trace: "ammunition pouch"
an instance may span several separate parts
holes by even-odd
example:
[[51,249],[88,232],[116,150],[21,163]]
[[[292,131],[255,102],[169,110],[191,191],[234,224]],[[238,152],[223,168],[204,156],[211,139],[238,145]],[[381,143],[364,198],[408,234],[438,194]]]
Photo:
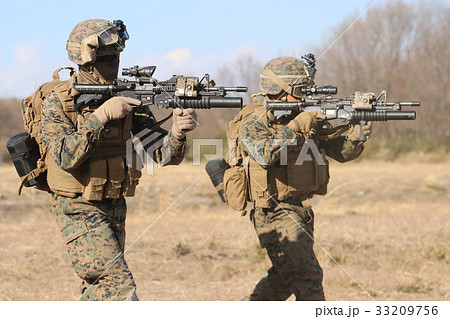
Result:
[[116,199],[122,197],[131,197],[135,195],[135,189],[142,174],[138,169],[127,167],[125,158],[121,156],[111,156],[103,158],[91,158],[71,172],[68,172],[60,168],[51,157],[47,157],[47,164],[48,170],[47,179],[51,191],[57,194],[68,197],[76,197],[81,196],[90,201],[100,201],[106,198]]
[[[68,197],[76,197],[81,196],[90,201],[100,201],[106,198],[116,199],[123,196],[127,197],[131,197],[135,195],[135,189],[142,174],[140,170],[136,169],[140,164],[135,162],[138,158],[137,154],[133,154],[134,159],[131,167],[127,167],[126,154],[126,142],[131,136],[131,126],[132,116],[130,115],[123,119],[109,122],[107,126],[107,134],[96,149],[84,163],[69,172],[64,170],[55,163],[51,156],[47,156],[46,159],[48,169],[47,180],[51,191],[57,194]],[[77,126],[82,124],[84,116],[79,116],[77,120]]]
[[249,171],[250,199],[255,202],[255,207],[268,208],[276,206],[276,201],[283,201],[289,199],[298,199],[302,201],[315,195],[325,195],[327,191],[327,186],[329,179],[329,167],[324,150],[320,150],[323,161],[322,165],[315,160],[304,161],[301,165],[296,163],[299,152],[287,152],[287,165],[282,165],[278,162],[272,167],[266,169],[262,167],[254,160],[250,161]]

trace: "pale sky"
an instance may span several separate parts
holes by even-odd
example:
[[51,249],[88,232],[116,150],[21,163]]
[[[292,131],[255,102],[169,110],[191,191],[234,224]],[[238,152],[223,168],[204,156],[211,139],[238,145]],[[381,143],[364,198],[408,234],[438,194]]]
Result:
[[[279,55],[301,55],[310,51],[312,47],[328,38],[330,30],[349,17],[370,14],[369,7],[382,5],[391,0],[325,0],[303,1],[299,0],[203,1],[198,0],[184,1],[120,1],[64,0],[30,1],[3,1],[1,18],[2,42],[0,53],[0,97],[24,97],[31,94],[41,83],[51,80],[52,71],[61,66],[75,66],[67,58],[65,46],[69,33],[78,22],[92,18],[100,18],[109,20],[122,19],[126,25],[130,36],[125,52],[121,57],[121,67],[136,65],[158,65],[155,77],[162,80],[176,74],[201,76],[209,72],[213,77],[218,68],[233,61],[240,53],[249,52],[265,62]],[[416,4],[421,0],[406,0],[412,4]]]

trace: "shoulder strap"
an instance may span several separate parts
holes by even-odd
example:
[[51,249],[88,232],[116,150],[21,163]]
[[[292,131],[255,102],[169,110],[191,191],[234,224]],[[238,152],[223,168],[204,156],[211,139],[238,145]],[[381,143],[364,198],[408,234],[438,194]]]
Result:
[[[76,123],[78,115],[74,108],[74,97],[79,93],[71,88],[71,83],[75,81],[76,73],[75,69],[71,67],[63,67],[56,70],[53,74],[54,80],[60,82],[54,87],[53,91],[57,96],[61,103],[65,113],[73,123]],[[71,69],[70,75],[70,79],[66,81],[60,81],[59,72],[63,69]]]
[[23,186],[28,182],[36,178],[46,171],[48,169],[45,165],[45,157],[47,153],[47,151],[45,151],[45,152],[41,157],[40,165],[29,173],[24,176],[21,177],[21,183],[18,190],[18,194],[20,197]]

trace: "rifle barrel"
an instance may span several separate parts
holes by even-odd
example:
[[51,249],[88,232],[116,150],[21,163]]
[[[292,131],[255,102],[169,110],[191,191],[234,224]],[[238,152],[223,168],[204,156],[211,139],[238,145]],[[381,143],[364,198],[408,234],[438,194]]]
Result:
[[398,120],[415,120],[416,116],[416,111],[388,111],[382,110],[380,111],[356,111],[352,112],[352,120],[361,121],[377,121]]
[[386,103],[386,106],[397,106],[397,105],[402,107],[403,106],[410,106],[417,107],[421,105],[421,102],[419,101],[408,101],[406,102],[390,102]]

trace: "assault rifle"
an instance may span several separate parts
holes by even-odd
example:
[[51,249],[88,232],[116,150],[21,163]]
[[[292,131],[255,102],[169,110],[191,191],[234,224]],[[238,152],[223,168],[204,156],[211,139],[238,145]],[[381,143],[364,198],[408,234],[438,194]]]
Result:
[[205,74],[201,80],[197,77],[179,75],[175,75],[167,81],[159,81],[152,77],[156,69],[156,66],[148,66],[144,67],[134,66],[122,69],[122,75],[127,76],[134,77],[136,80],[118,79],[111,84],[73,84],[73,88],[80,93],[75,99],[74,110],[77,111],[85,105],[98,104],[108,98],[114,96],[119,96],[135,98],[141,101],[143,107],[153,105],[168,108],[191,108],[198,109],[221,108],[241,108],[243,103],[242,97],[226,97],[228,92],[246,92],[248,87],[231,87],[215,86],[215,82],[211,80],[209,74]]
[[[341,126],[345,126],[349,124],[361,124],[360,141],[366,140],[362,127],[369,121],[406,120],[415,120],[416,116],[416,111],[402,111],[402,107],[407,106],[420,106],[420,101],[398,102],[387,102],[387,92],[383,91],[378,97],[373,93],[366,93],[356,92],[351,97],[339,98],[333,98],[331,95],[337,94],[337,88],[333,86],[327,86],[321,87],[312,86],[301,89],[307,97],[298,102],[267,102],[266,107],[267,111],[271,111],[277,119],[286,116],[291,116],[294,112],[315,111],[325,115],[325,124],[329,127],[333,126],[327,121],[332,120],[336,120],[337,124]],[[319,97],[315,96],[323,95]]]

